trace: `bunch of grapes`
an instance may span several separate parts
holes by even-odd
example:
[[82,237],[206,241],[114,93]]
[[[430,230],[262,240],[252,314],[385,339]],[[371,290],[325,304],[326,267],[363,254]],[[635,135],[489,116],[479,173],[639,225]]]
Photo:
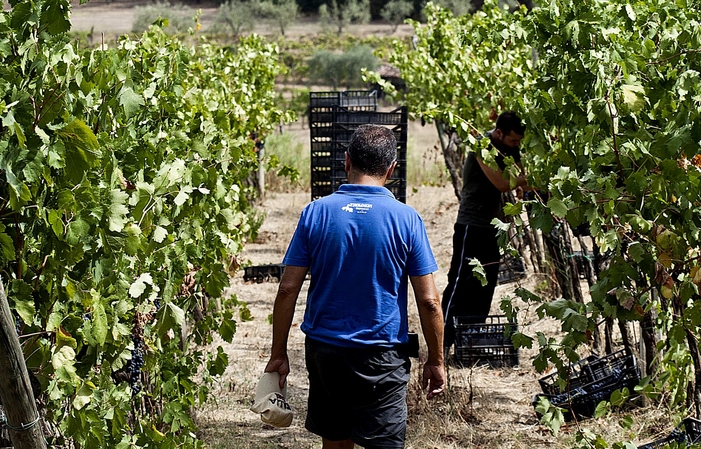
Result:
[[129,376],[130,387],[132,391],[132,395],[135,395],[141,391],[141,370],[144,364],[143,342],[142,337],[133,332],[132,335],[132,340],[135,348],[132,351],[132,356],[128,363],[127,362],[126,370]]

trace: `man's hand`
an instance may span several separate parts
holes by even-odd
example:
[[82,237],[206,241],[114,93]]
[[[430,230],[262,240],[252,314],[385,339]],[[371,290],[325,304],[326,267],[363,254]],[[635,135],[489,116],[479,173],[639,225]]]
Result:
[[279,385],[282,390],[285,385],[286,378],[290,371],[288,359],[286,353],[283,357],[277,358],[271,358],[265,368],[263,372],[278,372],[280,376]]
[[431,399],[444,391],[445,381],[445,372],[443,364],[437,365],[426,363],[424,367],[422,379],[422,389],[426,389],[428,387],[427,399]]

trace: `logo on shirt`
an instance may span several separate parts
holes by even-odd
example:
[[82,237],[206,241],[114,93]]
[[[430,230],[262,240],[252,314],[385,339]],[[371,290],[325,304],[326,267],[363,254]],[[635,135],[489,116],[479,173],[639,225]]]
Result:
[[342,207],[341,209],[346,212],[353,213],[365,214],[372,208],[372,204],[362,203],[348,203],[347,205]]

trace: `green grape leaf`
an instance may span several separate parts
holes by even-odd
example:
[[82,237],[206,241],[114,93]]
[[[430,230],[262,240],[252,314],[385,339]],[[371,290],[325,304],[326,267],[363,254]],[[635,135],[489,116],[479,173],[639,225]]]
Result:
[[219,327],[219,333],[223,340],[229,343],[233,340],[233,337],[236,331],[237,324],[233,317],[232,312],[228,311],[223,314],[222,320]]
[[565,218],[568,212],[568,208],[566,204],[561,200],[553,197],[548,201],[547,206],[552,212],[556,216],[560,218]]
[[75,409],[79,410],[89,404],[93,396],[93,392],[98,388],[91,382],[87,381],[83,381],[80,387],[76,393],[75,397],[72,403]]
[[55,375],[61,381],[75,385],[77,385],[80,381],[75,368],[75,352],[73,348],[69,346],[61,346],[53,355],[51,358],[51,363],[54,369]]
[[43,2],[43,9],[41,15],[41,22],[47,24],[46,30],[51,34],[59,34],[67,32],[71,29],[71,24],[69,18],[70,3],[65,0],[47,0]]
[[103,345],[106,339],[108,331],[108,326],[107,317],[104,306],[100,303],[98,303],[93,306],[92,317],[92,335],[95,340],[98,344]]
[[118,189],[113,189],[111,192],[111,202],[108,214],[109,231],[118,232],[122,231],[128,219],[126,217],[129,211],[126,204],[130,195]]
[[623,95],[623,100],[625,104],[629,107],[631,111],[636,112],[640,112],[645,106],[647,97],[645,95],[645,90],[643,86],[637,85],[630,85],[626,84],[621,87]]
[[153,234],[153,240],[157,242],[157,243],[161,243],[165,240],[168,235],[168,231],[164,228],[160,226],[157,226]]
[[148,285],[153,285],[153,279],[150,273],[143,273],[130,285],[129,290],[129,295],[134,298],[140,297],[145,291]]
[[0,254],[1,260],[5,262],[13,260],[16,257],[14,244],[12,238],[4,232],[0,234]]
[[36,312],[34,299],[32,295],[33,289],[31,286],[22,280],[15,279],[10,282],[9,289],[7,295],[11,305],[25,323],[33,323]]
[[126,118],[130,118],[145,104],[144,99],[142,95],[135,93],[133,89],[125,86],[121,90],[118,96],[120,104],[124,109],[125,114]]
[[220,345],[217,349],[217,355],[209,364],[208,372],[213,376],[222,375],[225,371],[228,365],[228,355]]
[[66,152],[66,162],[65,169],[69,180],[74,183],[79,183],[90,168],[94,166],[99,156],[99,145],[96,137],[92,131],[82,120],[75,119],[56,132],[57,136],[61,139]]

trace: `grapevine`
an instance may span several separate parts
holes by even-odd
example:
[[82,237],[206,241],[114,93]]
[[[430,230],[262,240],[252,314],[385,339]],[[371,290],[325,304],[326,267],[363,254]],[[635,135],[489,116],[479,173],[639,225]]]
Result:
[[[122,37],[115,47],[79,51],[67,38],[69,7],[59,0],[33,2],[16,1],[0,15],[0,168],[5,182],[0,184],[0,272],[23,335],[28,367],[39,379],[48,422],[58,423],[56,441],[80,447],[199,447],[189,409],[207,399],[212,378],[223,373],[228,361],[221,350],[207,348],[217,331],[226,342],[233,338],[239,316],[246,317],[245,306],[234,296],[220,297],[229,280],[226,267],[260,223],[249,202],[256,195],[246,180],[259,164],[249,134],[265,135],[288,116],[274,106],[274,82],[281,70],[277,63],[278,49],[255,35],[243,39],[233,48],[224,48],[199,38],[192,46],[164,33],[160,22],[136,39]],[[195,298],[221,298],[221,310],[204,309]],[[187,295],[178,294],[184,278],[192,273],[194,285]]]
[[[430,4],[426,11],[428,26],[413,22],[417,38],[413,49],[397,42],[389,61],[399,67],[409,89],[403,99],[413,114],[436,122],[451,135],[449,149],[458,155],[470,149],[487,153],[475,145],[474,134],[490,128],[492,110],[515,109],[528,122],[523,159],[531,184],[542,192],[527,203],[507,204],[505,210],[518,223],[542,233],[587,229],[597,252],[606,256],[606,264],[595,265],[590,284],[591,301],[560,299],[553,301],[525,288],[515,292],[524,303],[536,305],[539,316],[560,319],[565,336],[560,341],[541,333],[532,336],[517,332],[513,337],[515,344],[529,347],[537,343],[539,352],[533,364],[542,371],[553,365],[561,372],[595,344],[599,325],[617,323],[626,351],[642,357],[630,340],[632,325],[640,325],[647,377],[642,380],[639,391],[680,413],[690,408],[701,414],[701,354],[699,350],[701,267],[701,202],[701,171],[696,164],[701,159],[701,131],[699,90],[701,67],[701,10],[697,2],[656,0],[651,2],[604,1],[600,2],[572,2],[549,0],[527,13],[507,14],[488,1],[482,13],[458,17]],[[506,315],[514,316],[520,311],[510,296],[501,303]],[[461,161],[446,156],[449,168]]]

